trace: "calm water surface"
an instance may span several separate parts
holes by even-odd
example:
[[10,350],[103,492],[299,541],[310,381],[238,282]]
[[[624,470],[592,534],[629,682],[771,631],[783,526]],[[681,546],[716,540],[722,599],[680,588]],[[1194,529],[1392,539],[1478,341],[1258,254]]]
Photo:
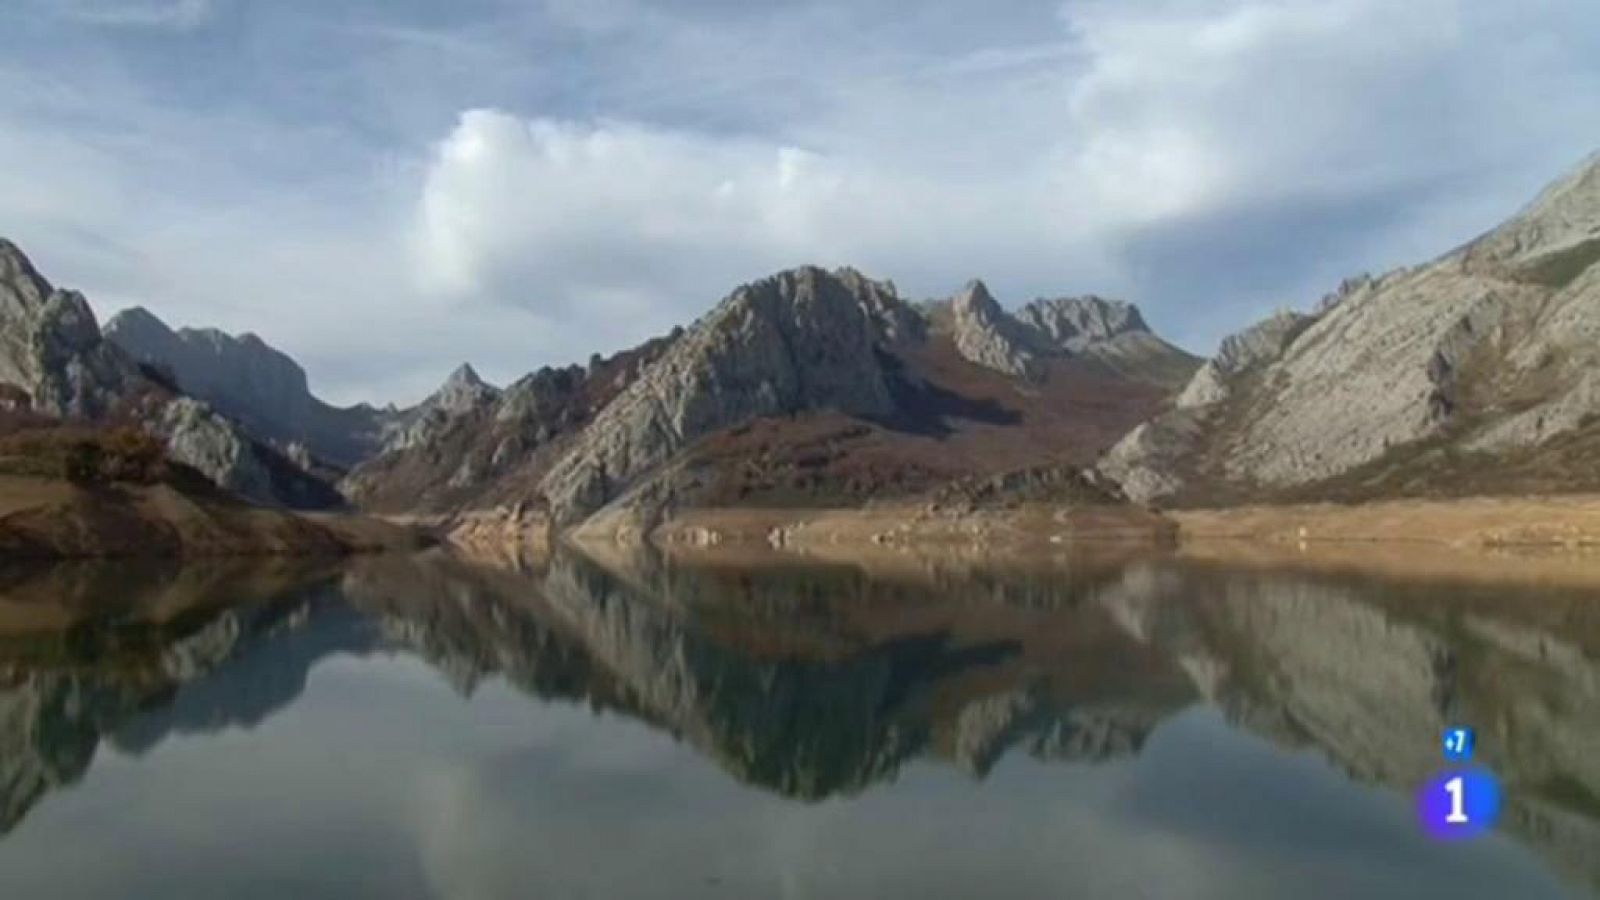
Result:
[[[1600,881],[1600,608],[1587,593],[1555,589],[1446,587],[1157,560],[962,568],[671,564],[644,556],[603,564],[572,556],[523,573],[477,568],[446,559],[367,560],[330,570],[73,567],[0,573],[0,898],[557,897],[1590,897]],[[1509,798],[1499,831],[1470,845],[1437,845],[1418,832],[1411,792],[1439,767],[1438,731],[1457,720],[1471,723]]]

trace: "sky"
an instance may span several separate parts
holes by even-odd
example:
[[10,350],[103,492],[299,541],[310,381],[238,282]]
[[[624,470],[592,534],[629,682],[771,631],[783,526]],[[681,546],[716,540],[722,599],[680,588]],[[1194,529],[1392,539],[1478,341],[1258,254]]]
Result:
[[502,384],[541,366],[580,362],[691,322],[739,284],[800,264],[853,265],[914,299],[947,296],[978,276],[1009,306],[1037,297],[1096,293],[1136,301],[1159,333],[1198,353],[1273,309],[1310,307],[1348,275],[1424,262],[1495,225],[1600,146],[1600,5],[1590,0],[954,0],[916,5],[902,0],[526,0],[0,0],[0,226],[54,283],[83,290],[102,317],[137,303],[175,324],[253,331],[303,363],[318,394],[337,402],[415,402],[464,360]]

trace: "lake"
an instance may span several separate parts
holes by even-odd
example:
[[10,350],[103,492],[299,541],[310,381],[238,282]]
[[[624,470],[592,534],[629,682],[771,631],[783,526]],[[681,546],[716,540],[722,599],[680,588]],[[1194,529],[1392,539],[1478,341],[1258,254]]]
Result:
[[[0,572],[0,896],[11,898],[1028,897],[1590,897],[1600,886],[1600,609],[1593,590],[1550,583],[1424,578],[1138,555],[1009,561],[891,559],[869,565],[707,555],[691,561],[638,552],[597,560],[570,553],[525,569],[480,567],[438,555],[312,566],[71,565]],[[1413,809],[1413,792],[1444,765],[1439,734],[1458,722],[1478,729],[1478,758],[1498,776],[1507,797],[1498,829],[1474,842],[1441,843],[1424,836]]]

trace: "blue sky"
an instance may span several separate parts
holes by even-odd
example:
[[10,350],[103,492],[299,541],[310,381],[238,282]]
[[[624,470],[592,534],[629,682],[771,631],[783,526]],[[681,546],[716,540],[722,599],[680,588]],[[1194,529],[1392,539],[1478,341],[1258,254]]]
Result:
[[1495,224],[1600,144],[1600,6],[1589,0],[1098,0],[908,4],[883,0],[781,2],[593,0],[5,0],[0,5],[0,233],[18,241],[55,282],[83,289],[103,315],[139,302],[173,322],[256,331],[306,364],[317,390],[335,400],[414,401],[466,359],[497,380],[622,347],[691,320],[739,283],[797,263],[852,264],[916,297],[947,295],[976,275],[1012,305],[1038,296],[1096,292],[1136,300],[1159,331],[1197,351],[1277,306],[1309,306],[1347,274],[1424,261]]

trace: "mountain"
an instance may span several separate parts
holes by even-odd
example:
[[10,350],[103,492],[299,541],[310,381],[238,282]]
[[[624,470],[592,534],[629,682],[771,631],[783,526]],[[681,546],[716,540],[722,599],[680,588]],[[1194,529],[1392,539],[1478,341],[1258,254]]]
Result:
[[539,477],[580,431],[671,340],[670,336],[606,359],[594,358],[588,367],[543,368],[500,390],[483,383],[471,366],[462,366],[432,395],[416,407],[406,411],[382,453],[354,470],[341,487],[362,508],[389,512],[446,511],[472,505],[523,502],[536,494]]
[[1159,338],[1149,328],[1135,305],[1094,296],[1036,299],[1012,314],[1003,309],[982,281],[972,281],[956,297],[924,307],[937,327],[949,333],[962,357],[976,364],[1020,378],[1038,379],[1045,359],[1077,358],[1097,361],[1123,377],[1172,389],[1182,387],[1202,361]]
[[1309,314],[1281,313],[1224,342],[1221,353],[1197,372],[1173,409],[1136,428],[1107,455],[1100,467],[1136,499],[1183,503],[1216,503],[1252,499],[1351,499],[1427,494],[1543,493],[1600,488],[1600,268],[1600,155],[1553,185],[1506,224],[1428,264],[1348,281]]
[[292,359],[252,334],[233,336],[212,328],[174,330],[148,310],[137,307],[119,313],[106,323],[104,336],[139,361],[163,367],[171,373],[180,389],[243,425],[251,434],[284,450],[301,446],[310,456],[346,469],[378,452],[398,413],[362,405],[342,409],[324,403],[310,392],[305,371]]
[[588,521],[649,523],[667,509],[692,506],[853,505],[876,499],[917,496],[954,480],[1043,465],[1086,466],[1132,426],[1159,410],[1198,361],[1159,340],[1131,306],[1090,299],[1039,302],[1025,320],[1005,312],[979,282],[953,300],[919,307],[901,300],[893,286],[852,271],[802,267],[741,286],[691,326],[584,368],[544,369],[497,393],[482,391],[416,419],[426,425],[350,474],[345,491],[368,509],[443,511],[500,505],[543,508],[563,527]]
[[339,505],[343,500],[330,486],[302,470],[282,454],[253,439],[243,428],[202,402],[182,394],[158,371],[140,364],[104,336],[83,294],[55,288],[38,273],[17,245],[0,238],[0,385],[10,389],[9,406],[77,423],[136,425],[161,436],[172,459],[200,471],[215,483],[247,498],[271,504],[319,508]]

